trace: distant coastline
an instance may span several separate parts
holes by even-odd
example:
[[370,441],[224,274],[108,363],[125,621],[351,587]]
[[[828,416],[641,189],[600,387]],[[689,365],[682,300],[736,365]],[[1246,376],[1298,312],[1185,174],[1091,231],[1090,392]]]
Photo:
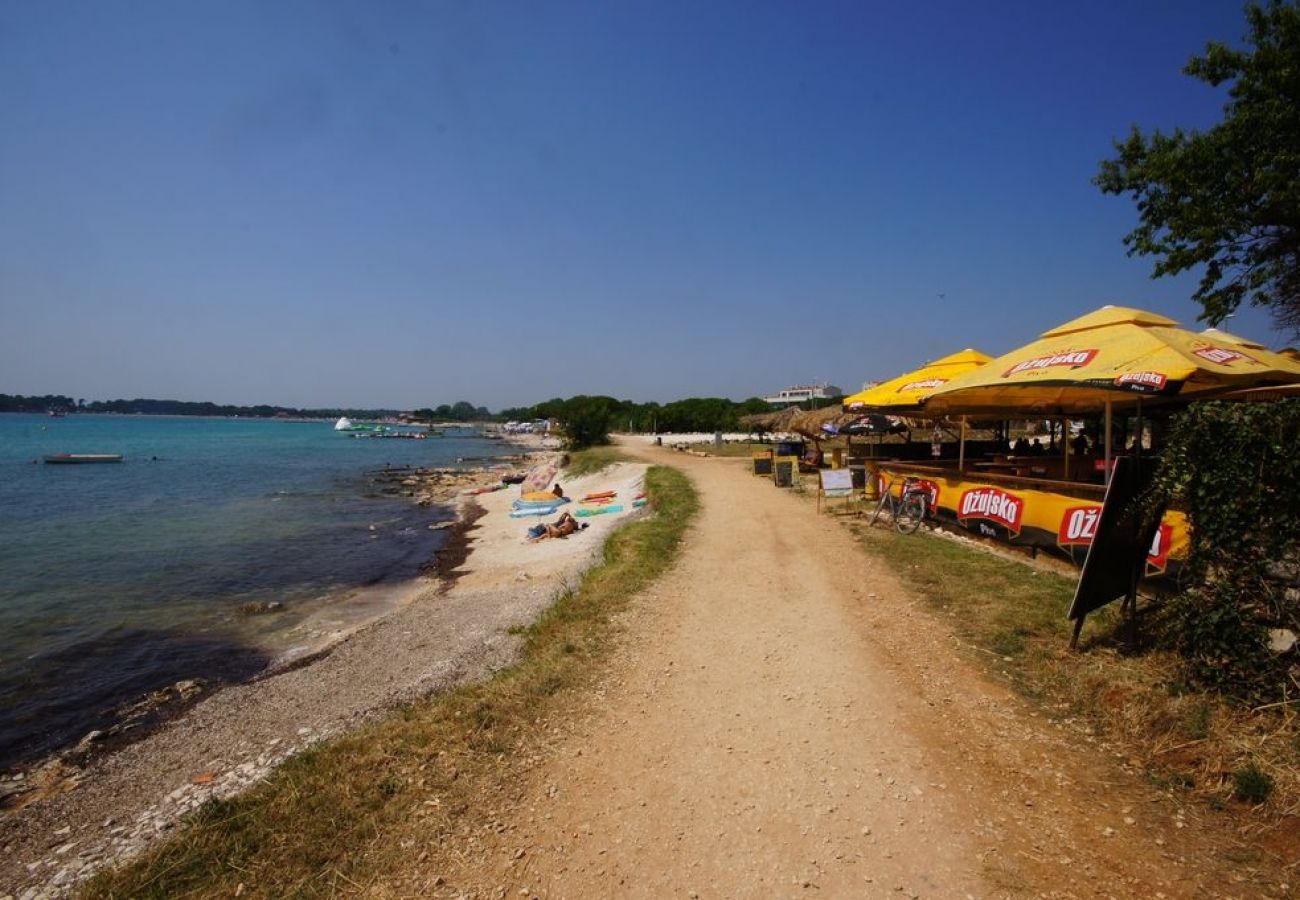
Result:
[[193,416],[319,420],[336,419],[343,416],[355,419],[374,419],[395,418],[410,412],[393,409],[305,409],[261,404],[250,406],[221,404],[205,401],[187,401],[143,398],[87,401],[63,395],[16,395],[0,394],[0,412],[37,414],[54,413]]

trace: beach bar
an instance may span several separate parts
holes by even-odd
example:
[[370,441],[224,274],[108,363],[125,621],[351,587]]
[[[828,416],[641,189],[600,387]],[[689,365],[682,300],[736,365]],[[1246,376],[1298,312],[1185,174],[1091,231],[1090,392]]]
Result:
[[[930,391],[920,402],[920,417],[956,420],[959,437],[956,458],[867,460],[873,488],[898,492],[905,478],[916,478],[930,495],[931,508],[940,522],[1035,552],[1046,549],[1081,565],[1097,532],[1108,480],[1119,455],[1150,456],[1159,452],[1158,425],[1193,400],[1219,397],[1243,388],[1300,383],[1300,366],[1294,360],[1221,332],[1190,333],[1166,317],[1125,307],[1107,306],[1045,332],[1038,340],[970,369]],[[1145,577],[1175,576],[1186,556],[1189,535],[1187,517],[1176,509],[1165,512],[1147,552]],[[968,444],[967,431],[972,422],[1046,420],[1053,423],[1049,448],[1030,453],[1013,451],[1004,440]],[[1095,427],[1092,453],[1079,453],[1071,440],[1071,421],[1090,419]]]

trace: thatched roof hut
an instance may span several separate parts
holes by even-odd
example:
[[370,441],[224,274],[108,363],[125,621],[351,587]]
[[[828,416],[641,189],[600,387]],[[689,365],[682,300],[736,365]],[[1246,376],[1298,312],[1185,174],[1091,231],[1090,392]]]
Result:
[[790,420],[802,411],[793,406],[784,409],[772,412],[747,415],[740,418],[739,422],[751,431],[774,432],[790,431]]
[[823,425],[833,425],[837,427],[852,421],[860,417],[860,413],[845,414],[840,406],[836,405],[821,409],[804,412],[799,412],[791,419],[788,428],[814,440],[827,439],[833,435],[824,430]]

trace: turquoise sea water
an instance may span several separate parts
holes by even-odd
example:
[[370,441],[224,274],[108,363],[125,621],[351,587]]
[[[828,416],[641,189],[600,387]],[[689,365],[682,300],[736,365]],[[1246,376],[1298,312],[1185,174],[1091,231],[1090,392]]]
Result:
[[[269,658],[269,631],[292,627],[301,611],[343,597],[351,588],[412,577],[430,558],[442,536],[426,527],[451,515],[445,508],[425,508],[379,495],[367,473],[391,466],[453,465],[460,458],[501,453],[501,443],[454,436],[417,441],[352,439],[326,423],[158,417],[0,415],[0,636],[0,771],[77,739],[114,720],[114,707],[183,678],[238,680],[262,670]],[[47,453],[123,453],[121,464],[59,466],[33,463]],[[241,603],[281,601],[287,613],[250,618],[236,613]]]

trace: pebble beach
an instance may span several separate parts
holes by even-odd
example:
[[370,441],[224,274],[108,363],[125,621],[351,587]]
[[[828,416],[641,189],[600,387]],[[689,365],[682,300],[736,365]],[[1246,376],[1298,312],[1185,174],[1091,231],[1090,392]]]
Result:
[[[411,472],[393,481],[416,502],[454,501],[458,517],[443,548],[421,576],[397,587],[367,615],[342,620],[323,609],[314,625],[317,641],[280,660],[261,677],[207,694],[141,739],[99,751],[93,739],[22,774],[8,786],[8,807],[0,811],[0,897],[26,900],[65,896],[101,867],[128,859],[211,797],[229,797],[260,781],[287,757],[388,710],[508,666],[518,653],[519,639],[511,632],[533,620],[565,586],[598,560],[607,533],[642,512],[627,502],[622,512],[584,518],[589,527],[566,538],[531,542],[526,539],[527,526],[546,519],[515,519],[509,513],[518,488],[472,494],[473,487],[497,480],[499,473]],[[642,489],[645,465],[625,463],[570,482],[558,475],[569,497],[610,489],[629,499]],[[533,457],[549,449],[534,440]]]

